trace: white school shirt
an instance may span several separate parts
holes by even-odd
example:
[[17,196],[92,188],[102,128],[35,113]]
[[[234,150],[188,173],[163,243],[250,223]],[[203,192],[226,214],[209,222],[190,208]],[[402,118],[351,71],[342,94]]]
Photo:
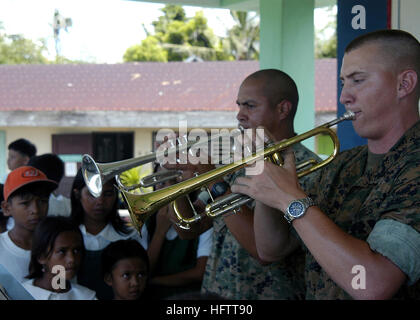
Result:
[[9,216],[8,220],[7,221],[6,228],[8,231],[12,230],[15,224],[13,217]]
[[21,283],[27,279],[23,278],[29,274],[29,266],[31,251],[23,249],[17,246],[11,239],[8,232],[0,233],[0,263],[14,276],[17,281]]
[[135,229],[130,228],[131,232],[127,234],[122,234],[117,232],[114,228],[110,222],[101,232],[96,235],[93,235],[86,231],[85,225],[81,224],[79,227],[82,233],[84,240],[85,249],[91,251],[95,251],[102,250],[112,242],[120,240],[133,239],[137,241],[147,250],[147,239],[148,235],[147,233],[147,229],[144,224],[142,231],[142,238]]
[[[210,228],[199,236],[199,238],[196,257],[198,258],[202,256],[209,256],[210,254],[211,249],[212,245],[212,238],[213,228]],[[169,229],[166,234],[166,239],[169,240],[174,240],[178,235],[172,225],[171,225]]]
[[22,284],[25,289],[33,296],[35,300],[97,300],[95,291],[88,289],[88,288],[73,282],[71,284],[71,288],[68,292],[60,293],[54,292],[38,287],[33,284],[34,279],[29,279],[31,280],[26,281]]
[[70,217],[71,213],[71,200],[68,198],[60,194],[56,196],[52,192],[49,198],[49,200],[48,216],[59,216]]

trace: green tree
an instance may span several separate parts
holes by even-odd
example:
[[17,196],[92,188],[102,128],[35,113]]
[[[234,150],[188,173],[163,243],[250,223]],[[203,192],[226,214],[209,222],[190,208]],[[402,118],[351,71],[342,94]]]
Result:
[[[336,15],[333,11],[335,7],[331,6],[327,8],[329,18],[329,22],[322,28],[315,30],[315,58],[337,58],[337,24]],[[327,34],[332,30],[332,34],[327,36]]]
[[145,61],[164,62],[168,61],[167,55],[168,55],[167,51],[160,45],[158,39],[153,36],[149,36],[139,45],[135,45],[127,49],[123,57],[125,62],[132,61]]
[[58,56],[52,61],[48,60],[44,55],[47,50],[46,42],[43,38],[37,43],[31,40],[25,38],[21,35],[8,35],[4,30],[3,24],[0,20],[0,64],[52,64],[87,63],[82,61],[68,59],[62,56]]
[[31,40],[27,39],[20,35],[7,35],[3,36],[0,36],[0,64],[44,64],[48,63],[48,59],[42,54],[46,49],[45,43],[37,44]]
[[186,22],[187,20],[186,16],[185,11],[181,6],[168,4],[163,8],[161,10],[164,14],[163,16],[159,16],[157,21],[152,22],[153,27],[154,25],[155,33],[158,34],[165,34],[168,28],[168,26],[172,21]]
[[235,60],[247,60],[258,59],[259,55],[259,36],[260,32],[259,23],[259,16],[248,12],[232,11],[230,13],[236,24],[232,29],[228,31],[228,36],[225,40],[225,44],[229,49],[235,58]]
[[220,44],[220,40],[207,25],[207,21],[202,11],[198,11],[193,18],[187,18],[184,10],[181,6],[173,5],[167,5],[161,10],[164,16],[160,16],[157,21],[153,21],[154,35],[146,30],[147,38],[139,45],[129,47],[124,55],[124,62],[135,61],[165,61],[163,52],[166,53],[166,61],[181,61],[193,55],[197,56],[204,60],[225,60],[229,59],[229,55],[225,52],[225,48]]

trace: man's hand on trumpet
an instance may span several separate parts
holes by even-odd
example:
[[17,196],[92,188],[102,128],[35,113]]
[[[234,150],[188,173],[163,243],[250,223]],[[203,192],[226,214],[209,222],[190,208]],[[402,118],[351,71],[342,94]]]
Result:
[[284,161],[283,166],[279,166],[265,160],[263,170],[260,174],[256,175],[251,174],[244,177],[238,177],[235,181],[231,188],[232,192],[245,194],[265,204],[270,207],[275,208],[284,212],[288,205],[292,200],[306,197],[305,193],[300,187],[296,172],[295,159],[294,153],[292,149],[288,147],[282,154]]

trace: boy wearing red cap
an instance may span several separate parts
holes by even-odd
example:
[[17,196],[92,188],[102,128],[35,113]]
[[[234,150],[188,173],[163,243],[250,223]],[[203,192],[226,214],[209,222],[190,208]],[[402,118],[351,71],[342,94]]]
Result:
[[52,191],[57,188],[57,184],[54,180],[49,180],[45,174],[36,168],[28,166],[22,166],[10,172],[4,185],[4,200],[1,204],[4,216],[13,217],[15,223],[13,228],[8,232],[0,233],[0,262],[18,281],[22,282],[28,273],[33,232],[39,221],[43,219],[47,214],[49,197]]

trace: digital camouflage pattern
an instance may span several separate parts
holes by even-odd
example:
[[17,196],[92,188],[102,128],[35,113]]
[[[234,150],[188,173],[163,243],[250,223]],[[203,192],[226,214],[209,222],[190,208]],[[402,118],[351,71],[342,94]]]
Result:
[[[330,164],[312,176],[311,186],[307,185],[304,189],[315,201],[320,209],[325,213],[343,230],[352,236],[365,241],[378,221],[384,219],[392,219],[407,225],[420,233],[420,122],[417,122],[394,146],[382,159],[378,164],[367,168],[368,156],[367,146],[357,147],[342,153]],[[305,276],[307,286],[306,299],[352,299],[349,295],[336,284],[321,267],[307,249]],[[403,286],[393,298],[420,298],[420,284],[418,280],[413,286]],[[419,242],[416,248],[420,247]]]
[[[274,263],[267,265],[262,265],[245,250],[238,242],[229,230],[224,222],[223,218],[218,218],[213,220],[213,243],[211,253],[208,259],[204,276],[202,287],[202,293],[213,293],[228,299],[246,300],[271,299],[303,299],[305,295],[303,271],[304,271],[304,254],[303,250],[298,250],[288,257],[282,262]],[[319,158],[310,151],[300,144],[295,144],[293,147],[297,161],[298,162],[311,158]],[[239,176],[244,174],[244,169],[240,174],[236,173],[230,177],[229,182],[231,183]]]

